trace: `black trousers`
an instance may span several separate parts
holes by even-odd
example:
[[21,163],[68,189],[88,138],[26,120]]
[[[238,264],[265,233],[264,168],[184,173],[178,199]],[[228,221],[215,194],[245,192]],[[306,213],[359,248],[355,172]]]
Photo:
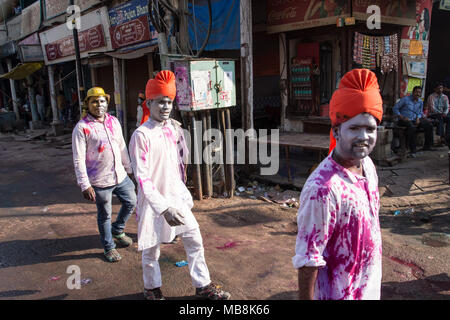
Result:
[[420,118],[420,122],[417,126],[411,121],[398,120],[398,125],[407,127],[407,134],[406,132],[408,146],[411,153],[416,153],[416,132],[417,128],[423,128],[425,135],[425,140],[423,148],[425,150],[430,149],[433,145],[433,126],[430,121],[426,119]]

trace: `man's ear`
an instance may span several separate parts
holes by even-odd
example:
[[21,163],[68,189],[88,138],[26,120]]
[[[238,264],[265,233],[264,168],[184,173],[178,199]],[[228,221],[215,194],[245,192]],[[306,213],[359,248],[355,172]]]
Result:
[[146,105],[149,109],[151,106],[152,100],[148,99],[147,101],[146,99]]
[[337,140],[339,136],[339,126],[334,126],[336,127],[332,127],[332,130],[334,138]]

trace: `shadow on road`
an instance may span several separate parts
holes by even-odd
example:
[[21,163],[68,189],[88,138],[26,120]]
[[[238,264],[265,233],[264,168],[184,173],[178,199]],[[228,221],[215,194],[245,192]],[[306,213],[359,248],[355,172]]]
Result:
[[32,295],[41,291],[39,290],[9,290],[11,291],[6,291],[0,292],[0,298],[9,298],[23,296],[28,295]]
[[401,299],[420,300],[424,299],[431,300],[448,300],[448,294],[441,294],[440,292],[450,291],[450,277],[445,273],[439,274],[420,279],[404,282],[386,282],[382,284],[381,297],[382,300],[394,300]]
[[[98,234],[85,236],[57,239],[18,240],[9,241],[0,243],[0,268],[32,265],[42,263],[84,259],[92,258],[103,259],[103,251]],[[78,255],[62,255],[67,253],[87,250],[100,249],[100,253],[89,253]]]

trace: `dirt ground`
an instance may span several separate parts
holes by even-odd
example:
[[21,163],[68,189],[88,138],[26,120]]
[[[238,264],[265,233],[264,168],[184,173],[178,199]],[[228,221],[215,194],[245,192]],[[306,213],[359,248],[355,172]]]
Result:
[[[11,135],[1,135],[0,140],[0,266],[0,299],[127,299],[143,299],[141,256],[135,245],[118,251],[123,255],[123,260],[113,265],[104,261],[96,224],[96,206],[83,199],[75,180],[70,144],[63,138],[49,142],[42,137],[23,141]],[[441,148],[439,152],[421,154],[417,159],[410,159],[392,168],[379,168],[381,200],[382,204],[380,215],[383,239],[383,267],[382,300],[408,299],[450,299],[449,267],[450,263],[449,232],[450,187],[448,183],[448,169],[447,150]],[[242,194],[231,198],[216,198],[195,202],[194,211],[202,232],[208,266],[212,279],[232,294],[232,299],[256,299],[291,300],[297,298],[297,274],[291,263],[296,237],[296,208],[287,208]],[[162,245],[160,260],[163,278],[163,292],[168,299],[195,299],[187,267],[177,267],[174,263],[186,259],[182,243]],[[71,275],[66,269],[74,265],[81,269],[82,289],[68,289],[67,282]],[[126,231],[136,240],[137,225],[134,214],[128,222]],[[413,207],[414,213],[394,215],[395,210],[401,211]],[[114,198],[114,213],[118,212],[119,202]]]

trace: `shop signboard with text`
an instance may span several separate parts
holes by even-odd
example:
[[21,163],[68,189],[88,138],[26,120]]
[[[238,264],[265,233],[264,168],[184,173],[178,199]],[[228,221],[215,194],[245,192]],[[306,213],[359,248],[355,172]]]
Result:
[[289,31],[317,27],[327,25],[335,25],[338,18],[345,18],[350,16],[350,0],[336,1],[308,0],[267,0],[267,21],[268,25],[267,29],[268,33],[286,32]]
[[132,0],[109,10],[110,28],[110,32],[113,49],[123,48],[131,45],[142,44],[138,47],[153,45],[157,43],[157,33],[155,29],[151,24],[148,13],[148,0]]
[[[109,25],[108,12],[106,7],[102,7],[87,14],[82,16],[80,22],[81,28],[78,32],[79,45],[81,58],[86,58],[88,54],[104,52],[112,50],[111,42],[109,32]],[[46,65],[51,64],[75,60],[75,52],[73,34],[73,30],[70,30],[65,23],[54,28],[40,33],[39,35]]]

